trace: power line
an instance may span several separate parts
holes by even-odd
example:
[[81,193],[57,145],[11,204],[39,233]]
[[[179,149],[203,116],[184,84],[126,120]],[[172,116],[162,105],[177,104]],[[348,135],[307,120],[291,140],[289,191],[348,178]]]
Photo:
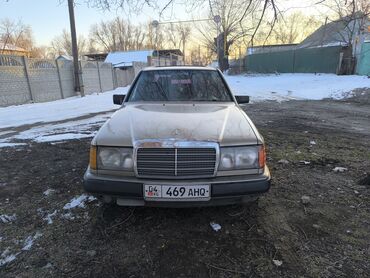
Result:
[[183,23],[195,22],[206,21],[213,21],[213,19],[209,18],[205,19],[196,19],[190,20],[174,21],[168,21],[158,22],[158,24],[168,24]]

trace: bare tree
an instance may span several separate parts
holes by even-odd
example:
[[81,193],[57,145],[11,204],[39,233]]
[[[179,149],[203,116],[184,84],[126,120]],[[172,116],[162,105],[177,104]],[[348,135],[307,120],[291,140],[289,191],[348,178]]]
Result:
[[178,23],[173,23],[166,25],[164,28],[164,32],[165,38],[166,38],[170,48],[177,48],[182,50],[185,59],[185,53],[186,45],[188,41],[191,34],[191,29],[189,25],[188,24]]
[[370,22],[370,0],[327,0],[320,4],[327,7],[333,13],[326,18],[329,23],[322,27],[325,32],[322,33],[323,41],[327,36],[332,42],[333,40],[342,45],[347,46],[347,50],[344,55],[344,69],[341,73],[350,74],[354,72],[356,61],[356,57],[361,47],[361,36],[367,26]]
[[[285,17],[279,16],[278,20],[272,30],[272,35],[267,39],[268,43],[282,44],[286,44],[299,43],[318,28],[320,27],[321,21],[314,16],[307,16],[301,12],[295,12]],[[264,33],[266,34],[268,31]]]
[[102,48],[106,51],[121,51],[142,49],[144,46],[144,41],[146,36],[145,31],[142,25],[135,26],[119,17],[116,17],[115,19],[108,21],[103,21],[98,24],[93,25],[90,30],[91,44],[97,48]]
[[159,25],[159,26],[155,28],[151,23],[152,22],[149,22],[145,25],[147,26],[146,33],[146,37],[144,47],[148,49],[160,49],[164,48],[165,45],[169,45],[167,43],[166,34],[165,36],[166,29],[163,25]]
[[38,47],[33,47],[30,52],[30,56],[34,58],[49,59],[53,59],[55,58],[54,53],[54,51],[50,51],[50,47],[44,46],[36,46]]
[[[274,0],[190,0],[185,2],[178,0],[168,0],[163,2],[156,0],[87,0],[90,5],[102,9],[115,9],[119,8],[124,10],[138,12],[145,6],[158,10],[160,15],[170,7],[177,3],[181,3],[188,6],[199,7],[207,5],[209,10],[208,16],[211,18],[216,15],[220,15],[222,19],[220,35],[218,39],[222,41],[220,50],[217,56],[222,56],[220,66],[223,70],[228,68],[228,51],[231,45],[236,41],[243,38],[245,44],[253,42],[257,32],[260,27],[263,20],[269,20],[272,27],[279,13]],[[216,24],[211,22],[205,29],[204,28],[202,33],[206,41],[206,44],[216,51],[214,44],[214,38],[217,32]],[[148,38],[152,46],[152,33],[149,32],[151,37]]]
[[205,40],[205,44],[216,52],[217,41],[214,38],[219,34],[218,39],[218,59],[220,70],[226,70],[229,66],[228,61],[228,57],[230,49],[235,42],[243,42],[244,45],[253,44],[257,33],[264,21],[269,21],[271,30],[274,27],[278,13],[274,0],[209,0],[209,18],[213,18],[216,14],[221,17],[221,22],[218,31],[216,22],[210,21],[205,25],[201,26],[199,29]]
[[191,29],[189,25],[183,24],[179,24],[177,27],[177,31],[179,35],[180,39],[179,38],[179,43],[182,44],[182,50],[184,57],[184,61],[186,57],[185,52],[187,41],[188,41],[191,34]]
[[11,44],[29,51],[33,48],[34,44],[33,36],[32,34],[32,30],[30,26],[25,24],[21,21],[16,22],[6,18],[0,22],[0,42],[2,43],[3,51],[6,47],[6,46]]
[[166,1],[161,5],[158,0],[85,0],[91,6],[103,10],[115,10],[120,9],[125,11],[128,13],[140,13],[144,7],[149,7],[157,10],[159,9],[162,11],[166,9],[173,4],[177,0],[170,0]]
[[169,24],[164,27],[165,29],[165,37],[168,43],[170,48],[180,48],[178,35],[175,24],[171,23],[172,24]]
[[[51,42],[51,48],[54,55],[54,56],[61,55],[67,55],[72,56],[72,46],[71,37],[70,33],[66,30],[63,30],[61,34],[53,39]],[[86,39],[81,35],[80,35],[77,40],[77,44],[78,52],[80,57],[84,55],[83,54],[87,52],[88,43]]]

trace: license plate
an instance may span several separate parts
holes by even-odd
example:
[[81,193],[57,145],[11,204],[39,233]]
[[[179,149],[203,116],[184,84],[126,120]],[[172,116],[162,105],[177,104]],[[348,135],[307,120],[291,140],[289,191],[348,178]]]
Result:
[[210,199],[210,185],[158,185],[144,184],[144,199],[152,201],[172,201],[176,200],[181,201],[206,201]]

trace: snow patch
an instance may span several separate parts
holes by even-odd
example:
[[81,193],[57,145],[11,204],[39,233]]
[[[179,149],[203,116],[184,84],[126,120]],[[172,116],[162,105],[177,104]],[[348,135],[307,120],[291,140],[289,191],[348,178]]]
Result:
[[24,245],[22,249],[24,251],[26,251],[30,250],[35,240],[42,236],[42,233],[38,232],[36,232],[34,236],[31,236],[27,237],[25,241],[24,240]]
[[15,131],[13,130],[6,130],[8,131],[4,131],[0,132],[0,136],[6,135],[7,134],[12,133]]
[[48,222],[46,223],[50,224],[48,225],[53,224],[53,220],[52,217],[53,217],[57,214],[57,210],[56,210],[52,213],[50,213],[46,215],[43,219],[44,220]]
[[16,147],[28,145],[25,143],[14,143],[0,142],[0,148],[9,147]]
[[[0,258],[0,267],[1,267],[15,260],[16,258],[21,252],[13,253],[11,253],[9,247],[7,249],[1,253]],[[28,237],[24,240],[24,244],[22,250],[23,251],[29,251],[32,247],[34,243],[35,240],[42,236],[43,235],[39,232],[36,232],[34,236],[30,236]]]
[[217,223],[213,222],[210,222],[210,226],[211,226],[213,230],[217,232],[217,231],[221,230],[221,225]]
[[0,108],[0,128],[16,127],[19,126],[43,122],[50,122],[59,121],[67,119],[71,119],[90,114],[112,110],[118,108],[118,106],[113,104],[112,98],[113,94],[126,94],[129,87],[121,87],[114,90],[98,94],[92,94],[82,98],[77,96],[50,102],[18,105]]
[[15,260],[17,255],[21,252],[19,252],[14,254],[10,254],[10,251],[8,247],[5,251],[4,250],[0,256],[0,267]]
[[8,223],[12,222],[16,220],[16,214],[10,215],[3,214],[1,215],[0,216],[0,222],[4,223]]
[[89,196],[85,194],[83,194],[79,196],[74,198],[62,208],[65,210],[67,210],[78,207],[81,208],[85,208],[85,206],[87,202],[91,202],[97,199],[93,196]]
[[305,99],[319,100],[326,98],[342,99],[350,97],[353,95],[352,91],[357,88],[370,88],[370,80],[365,76],[350,75],[344,76],[340,76],[333,74],[287,73],[278,75],[270,74],[244,75],[230,76],[225,77],[232,90],[235,95],[249,95],[251,98],[251,102],[255,102],[268,100],[283,101]]
[[348,168],[344,167],[336,167],[332,170],[335,172],[344,172],[348,170]]
[[49,189],[51,188],[48,189],[45,191],[43,193],[44,196],[48,196],[53,194],[57,191],[54,189]]
[[46,142],[64,141],[66,140],[79,139],[93,137],[95,136],[95,132],[93,133],[88,134],[70,133],[58,134],[54,135],[40,136],[36,138],[35,137],[35,141],[39,143]]
[[7,138],[7,140],[15,139],[22,140],[32,140],[38,142],[62,142],[67,140],[87,138],[95,136],[96,131],[91,132],[92,126],[97,125],[101,125],[110,117],[111,113],[105,113],[107,114],[100,115],[82,120],[69,121],[69,122],[57,124],[48,124],[31,128],[31,129],[23,131],[16,135],[11,137]]
[[67,220],[74,220],[75,218],[75,216],[70,212],[64,214],[62,214],[61,217]]
[[273,259],[273,263],[277,266],[279,267],[284,263],[280,260]]

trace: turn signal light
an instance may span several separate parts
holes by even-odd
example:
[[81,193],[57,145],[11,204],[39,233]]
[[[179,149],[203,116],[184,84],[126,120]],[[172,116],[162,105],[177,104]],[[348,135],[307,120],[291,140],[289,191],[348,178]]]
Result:
[[259,166],[260,168],[264,168],[266,163],[266,155],[265,146],[263,145],[261,145],[259,149]]
[[97,147],[95,146],[91,146],[90,149],[90,162],[89,160],[90,167],[91,169],[96,170],[97,168]]

